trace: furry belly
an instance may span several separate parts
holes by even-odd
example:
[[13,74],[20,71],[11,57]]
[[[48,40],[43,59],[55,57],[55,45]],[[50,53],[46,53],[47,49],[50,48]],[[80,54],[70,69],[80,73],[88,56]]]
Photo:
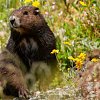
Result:
[[47,63],[43,62],[34,62],[32,65],[30,72],[27,74],[26,73],[26,78],[27,86],[28,84],[29,88],[32,88],[35,84],[38,80],[39,85],[37,86],[39,86],[38,89],[43,90],[45,90],[48,86],[52,78],[51,69],[51,68]]

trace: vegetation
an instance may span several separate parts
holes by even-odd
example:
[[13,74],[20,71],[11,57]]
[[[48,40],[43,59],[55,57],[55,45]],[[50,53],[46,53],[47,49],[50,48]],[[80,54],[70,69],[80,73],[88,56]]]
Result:
[[[52,51],[51,54],[54,53],[56,53],[59,64],[60,70],[63,72],[64,76],[63,78],[64,82],[58,82],[57,76],[54,81],[51,85],[52,87],[55,86],[62,86],[66,84],[75,85],[72,80],[72,79],[76,74],[77,76],[77,72],[75,69],[81,70],[82,65],[86,55],[86,52],[90,50],[98,48],[100,49],[100,1],[98,0],[54,0],[0,0],[0,49],[2,49],[5,45],[9,36],[9,21],[8,21],[10,13],[15,9],[21,7],[19,6],[27,5],[31,5],[39,7],[41,10],[41,12],[44,16],[48,24],[54,33],[57,39],[57,50]],[[76,67],[73,66],[77,65],[76,66]],[[81,56],[81,60],[80,58]]]

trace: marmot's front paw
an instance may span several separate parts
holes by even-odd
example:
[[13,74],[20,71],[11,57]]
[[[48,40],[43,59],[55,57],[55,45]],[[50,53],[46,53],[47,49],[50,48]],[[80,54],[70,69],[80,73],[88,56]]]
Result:
[[27,100],[30,96],[30,91],[29,93],[28,89],[25,89],[22,87],[20,88],[18,93],[20,98],[27,98]]

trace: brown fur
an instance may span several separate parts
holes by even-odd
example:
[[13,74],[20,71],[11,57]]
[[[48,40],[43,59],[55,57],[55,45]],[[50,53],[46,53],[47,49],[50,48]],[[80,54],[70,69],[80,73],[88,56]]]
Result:
[[7,50],[3,51],[0,55],[0,81],[5,83],[5,86],[4,84],[2,85],[4,89],[3,90],[4,94],[7,95],[11,94],[13,96],[15,93],[17,97],[18,95],[16,92],[19,91],[19,95],[23,95],[26,97],[27,91],[27,87],[25,83],[25,81],[22,74],[23,74],[21,70],[19,69],[24,68],[24,66],[19,60],[18,56],[16,54],[14,55],[13,53],[13,55]]

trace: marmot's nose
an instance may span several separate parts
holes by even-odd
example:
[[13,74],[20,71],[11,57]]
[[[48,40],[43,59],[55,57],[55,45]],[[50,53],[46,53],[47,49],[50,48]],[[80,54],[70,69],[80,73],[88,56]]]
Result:
[[9,20],[10,22],[10,24],[12,28],[16,28],[20,26],[20,19],[18,17],[14,16],[10,16]]
[[9,19],[11,24],[13,25],[15,21],[15,17],[13,16],[12,15]]

